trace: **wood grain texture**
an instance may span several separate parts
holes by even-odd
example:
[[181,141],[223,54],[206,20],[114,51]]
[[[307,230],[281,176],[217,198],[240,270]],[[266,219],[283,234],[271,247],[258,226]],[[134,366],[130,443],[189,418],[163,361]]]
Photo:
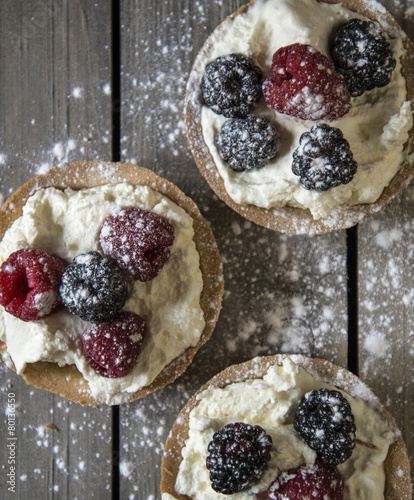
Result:
[[[1,393],[0,402],[4,409],[8,392],[17,395],[17,430],[19,442],[16,495],[6,496],[7,449],[0,447],[0,498],[130,498],[150,500],[159,499],[160,467],[164,442],[180,409],[202,384],[228,365],[279,352],[296,352],[325,358],[344,367],[348,361],[348,319],[357,324],[359,333],[359,374],[370,385],[396,419],[413,459],[413,283],[412,207],[414,192],[411,186],[382,211],[358,226],[358,287],[350,291],[358,297],[358,316],[348,318],[346,232],[313,237],[283,235],[249,223],[218,200],[196,168],[185,137],[183,110],[186,80],[195,57],[210,32],[227,16],[243,4],[243,0],[168,0],[161,2],[138,0],[120,1],[121,102],[111,103],[111,4],[110,0],[91,2],[84,0],[39,0],[29,4],[24,0],[0,1],[0,68],[0,121],[0,194],[5,196],[47,165],[94,158],[110,159],[113,133],[119,136],[120,159],[139,163],[173,182],[197,203],[213,230],[225,263],[225,294],[222,313],[212,339],[200,350],[191,366],[177,382],[142,400],[119,408],[119,428],[112,428],[112,409],[86,409],[30,387],[2,364],[0,368]],[[412,1],[382,0],[413,39]],[[111,105],[121,110],[120,130],[112,130]],[[6,418],[0,421],[0,437],[6,436]],[[47,429],[46,424],[54,424],[58,430]],[[112,450],[119,437],[119,450]]]
[[185,134],[183,120],[185,88],[189,72],[195,57],[208,35],[224,18],[245,2],[241,1],[206,2],[170,1],[155,4],[149,0],[121,3],[121,56],[122,64],[121,87],[121,114],[122,160],[133,160],[174,182],[188,195],[194,199],[211,225],[224,261],[225,291],[223,306],[216,329],[211,339],[198,353],[193,363],[175,384],[141,401],[120,408],[120,498],[159,498],[160,467],[163,444],[179,410],[190,396],[212,376],[230,364],[242,362],[255,356],[294,351],[327,358],[343,366],[347,364],[347,301],[346,232],[314,237],[289,237],[248,222],[219,201],[199,172],[191,155]]
[[[0,191],[5,197],[9,189],[15,189],[38,171],[67,160],[111,156],[110,142],[104,140],[111,130],[110,96],[102,90],[105,83],[110,82],[110,2],[64,1],[40,0],[35,2],[17,1],[0,3],[0,61],[2,69],[0,76],[0,154]],[[1,405],[4,417],[8,393],[15,393],[17,402],[16,417],[17,428],[16,493],[9,492],[6,480],[8,452],[4,443],[7,435],[6,418],[0,420],[1,443],[0,456],[0,498],[111,498],[112,478],[112,410],[107,408],[94,408],[86,409],[46,392],[32,388],[1,364]],[[57,430],[47,429],[52,423]]]
[[[359,338],[359,375],[373,390],[393,415],[404,437],[411,462],[411,473],[414,471],[414,319],[414,278],[412,270],[414,263],[414,244],[412,238],[414,227],[413,213],[414,187],[411,183],[391,204],[376,215],[365,220],[358,227],[358,292],[359,314],[358,322]],[[414,19],[412,13],[412,2],[408,1],[397,2],[390,0],[381,2],[394,16],[403,28],[410,39],[414,40]]]
[[414,191],[411,185],[384,212],[359,226],[359,246],[358,251],[359,273],[359,370],[361,378],[367,382],[393,414],[404,436],[412,465],[414,457],[414,443],[412,431],[414,427],[414,320],[414,282],[412,270],[414,263],[414,246],[412,240],[412,233],[414,229],[412,214]]

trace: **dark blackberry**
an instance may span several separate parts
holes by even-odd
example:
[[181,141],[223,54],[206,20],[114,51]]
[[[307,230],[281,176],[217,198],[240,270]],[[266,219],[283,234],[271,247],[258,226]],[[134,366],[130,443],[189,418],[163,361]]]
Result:
[[292,170],[294,174],[300,177],[300,183],[304,189],[315,190],[321,192],[340,185],[349,183],[352,179],[357,169],[357,164],[353,157],[348,141],[344,138],[341,130],[330,126],[326,124],[319,124],[312,127],[310,131],[302,134],[299,141],[299,147],[294,151],[293,156]]
[[229,54],[231,55],[221,56],[206,66],[201,83],[201,88],[203,97],[205,104],[209,107],[217,114],[221,114],[229,118],[247,116],[252,110],[262,94],[261,87],[262,72],[254,63],[251,58],[240,54]]
[[214,434],[212,440],[208,446],[208,454],[205,465],[210,472],[211,485],[214,491],[224,494],[232,494],[246,489],[258,483],[267,467],[267,463],[270,458],[270,450],[272,446],[272,439],[259,425],[253,426],[240,422],[226,425]]
[[70,312],[89,322],[96,323],[106,322],[113,318],[125,303],[127,296],[127,282],[120,269],[112,258],[102,256],[99,252],[93,251],[89,253],[78,255],[64,271],[59,286],[59,292],[63,303]]
[[298,406],[294,421],[294,428],[302,437],[310,448],[312,448],[325,463],[336,465],[343,463],[351,456],[355,443],[355,430],[354,417],[349,403],[339,391],[322,388],[305,394]]
[[240,172],[246,170],[263,167],[269,160],[275,156],[278,150],[280,142],[280,136],[278,130],[266,118],[253,116],[243,118],[236,118],[227,120],[223,125],[216,137],[216,144],[220,155],[225,162],[234,170]]
[[350,93],[354,97],[362,95],[366,90],[370,90],[376,87],[383,87],[389,83],[393,71],[396,65],[396,61],[393,57],[392,49],[381,30],[373,22],[356,19],[351,19],[337,29],[334,35],[331,51],[333,59],[339,73],[343,75]]

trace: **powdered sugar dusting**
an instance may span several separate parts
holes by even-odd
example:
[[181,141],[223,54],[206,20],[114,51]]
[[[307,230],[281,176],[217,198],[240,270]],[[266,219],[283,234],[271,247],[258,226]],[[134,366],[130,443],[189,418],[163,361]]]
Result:
[[129,478],[134,469],[134,465],[130,462],[124,461],[122,461],[119,466],[120,471],[121,475],[125,478]]
[[77,86],[73,88],[71,95],[76,99],[80,99],[84,97],[84,89],[81,87]]
[[[50,405],[47,392],[32,388],[27,391],[27,396],[19,389],[20,385],[19,377],[0,363],[0,376],[9,393],[14,394],[16,399],[15,414],[17,427],[19,468],[16,477],[16,496],[33,499],[34,492],[43,490],[46,483],[53,492],[63,492],[67,490],[68,479],[78,484],[79,497],[86,493],[84,488],[97,488],[93,478],[99,477],[101,491],[110,491],[112,466],[111,432],[107,424],[111,419],[111,411],[105,408],[89,410],[57,397],[55,404]],[[7,398],[2,398],[3,420],[0,429],[1,434],[6,437],[7,413]],[[91,455],[90,438],[92,434],[97,452]]]
[[377,244],[378,245],[383,248],[388,248],[388,249],[392,247],[394,242],[401,241],[403,234],[400,228],[396,227],[388,231],[382,231],[377,234],[375,239]]
[[[107,408],[85,409],[38,390],[25,389],[18,378],[2,364],[0,368],[4,387],[19,388],[20,441],[33,446],[34,454],[20,456],[22,469],[20,490],[28,499],[35,486],[44,491],[45,484],[63,496],[69,485],[85,495],[85,488],[98,486],[95,479],[99,477],[101,491],[110,492],[112,467],[119,466],[126,498],[153,500],[160,497],[158,487],[163,446],[176,415],[195,390],[219,370],[257,355],[291,351],[325,357],[346,365],[347,310],[345,233],[316,237],[285,237],[245,221],[217,199],[197,172],[186,141],[182,112],[186,79],[193,59],[207,33],[235,6],[221,0],[206,3],[196,0],[178,14],[167,11],[170,4],[151,5],[151,12],[163,23],[140,32],[125,23],[122,36],[136,57],[123,61],[123,130],[121,138],[122,158],[146,166],[182,186],[185,193],[195,199],[210,223],[225,261],[225,300],[219,323],[211,339],[198,354],[187,372],[175,383],[144,399],[120,408],[120,452],[112,455],[112,415]],[[398,354],[403,342],[400,338],[403,327],[395,326],[395,318],[412,319],[413,294],[409,279],[413,256],[409,235],[414,228],[411,220],[403,222],[397,211],[390,216],[397,222],[394,228],[383,227],[382,222],[369,233],[368,254],[360,257],[361,273],[366,276],[361,315],[367,319],[360,326],[361,332],[378,332],[377,341],[386,334],[385,343]],[[37,173],[47,172],[52,165],[68,161],[110,158],[111,125],[99,123],[73,124],[78,128],[56,127],[55,137],[44,137],[35,150],[18,149],[0,142],[0,201],[22,182],[9,176],[12,168],[24,171],[24,180]],[[392,361],[382,348],[375,351],[375,336],[368,336],[361,355],[365,362],[361,376],[378,380],[384,393],[394,387],[389,375],[396,365],[409,367],[410,361],[397,357]],[[102,96],[110,95],[107,75],[95,84]],[[382,324],[386,315],[379,314],[388,303],[398,308],[390,320]],[[394,261],[383,270],[377,254],[386,251]],[[407,335],[405,352],[414,357],[414,336]],[[405,281],[390,275],[402,266],[401,261],[406,261]],[[117,172],[102,161],[99,170],[117,179]],[[71,95],[73,84],[68,89],[71,103],[93,106],[87,99],[77,99]],[[405,388],[397,397],[402,406],[412,398]],[[41,116],[37,115],[28,120],[29,131],[41,124]],[[407,5],[405,19],[414,19],[414,8]],[[351,226],[363,215],[351,215],[346,225]],[[58,426],[59,432],[48,431],[45,426],[52,422]],[[403,1],[392,0],[397,12],[403,9]],[[395,253],[400,244],[406,247],[399,258]],[[336,213],[327,223],[334,227],[338,218]],[[132,23],[141,14],[134,11],[131,16]],[[354,392],[364,394],[365,388],[357,387]],[[150,41],[157,36],[159,41],[156,46]],[[309,232],[309,227],[301,227],[303,233]],[[400,240],[398,233],[403,226],[404,230]],[[80,87],[87,88],[83,82],[76,82]],[[401,315],[401,305],[407,308]],[[406,434],[411,437],[411,425]],[[360,230],[361,237],[368,228]]]
[[363,345],[364,349],[366,349],[371,357],[376,359],[388,357],[391,353],[390,349],[390,345],[386,339],[382,337],[380,333],[371,333],[364,338]]

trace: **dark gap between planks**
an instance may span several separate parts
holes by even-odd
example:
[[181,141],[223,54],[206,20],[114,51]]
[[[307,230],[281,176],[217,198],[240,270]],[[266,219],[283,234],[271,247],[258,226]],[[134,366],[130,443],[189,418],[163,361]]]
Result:
[[[112,107],[111,111],[112,131],[111,157],[112,161],[121,161],[121,155],[121,48],[120,17],[120,0],[112,0],[111,41],[111,77]],[[348,369],[358,376],[358,278],[357,255],[358,231],[356,226],[346,231],[347,253],[347,274],[348,278],[347,287],[348,309]],[[120,494],[120,473],[119,469],[120,455],[120,427],[119,406],[113,406],[112,411],[112,499],[118,499]]]
[[[121,47],[120,24],[120,0],[112,0],[111,7],[111,90],[112,94],[111,113],[112,130],[111,161],[121,161],[121,145],[120,141],[121,133]],[[118,406],[112,406],[112,498],[115,500],[120,499],[120,415]]]
[[347,287],[348,309],[348,369],[356,375],[358,375],[358,252],[358,226],[354,226],[346,231],[347,253],[347,274],[348,278]]

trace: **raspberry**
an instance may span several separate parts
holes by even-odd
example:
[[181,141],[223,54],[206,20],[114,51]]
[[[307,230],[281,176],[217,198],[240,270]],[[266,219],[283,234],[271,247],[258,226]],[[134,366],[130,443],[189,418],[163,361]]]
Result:
[[146,328],[144,319],[136,314],[128,312],[120,312],[112,321],[98,325],[94,325],[82,334],[82,344],[83,352],[90,366],[100,375],[110,378],[118,378],[127,376],[134,367],[141,351]]
[[261,96],[261,82],[262,72],[254,63],[251,58],[240,54],[232,54],[220,57],[207,65],[203,75],[201,85],[202,92],[205,103],[209,107],[217,114],[222,114],[227,118],[247,116],[253,109],[256,103]]
[[57,291],[58,284],[65,267],[62,261],[39,249],[21,249],[11,254],[0,268],[0,303],[8,313],[24,321],[31,321],[43,318],[50,313],[61,301]]
[[220,156],[234,170],[239,172],[248,169],[259,168],[267,164],[270,159],[274,157],[279,147],[280,141],[280,136],[275,126],[263,117],[250,116],[246,118],[240,118],[230,119],[225,122],[222,127],[216,138],[216,142]]
[[298,406],[294,421],[294,428],[302,437],[310,448],[312,448],[325,463],[336,465],[343,463],[351,456],[355,443],[355,430],[354,417],[349,403],[339,391],[322,388],[305,394]]
[[301,500],[305,499],[320,500],[343,500],[343,481],[336,467],[324,463],[317,459],[314,465],[302,465],[297,468],[282,472],[279,476],[270,486],[267,491],[267,500]]
[[349,183],[352,179],[357,169],[357,164],[353,159],[353,155],[348,142],[344,138],[341,130],[326,124],[322,124],[313,126],[310,132],[304,132],[300,138],[299,147],[293,152],[293,157],[292,170],[294,174],[300,176],[300,183],[304,189],[315,190],[321,192],[340,185]]
[[392,49],[381,30],[373,22],[356,19],[351,19],[337,29],[334,35],[331,51],[333,59],[338,71],[343,75],[351,96],[356,97],[362,95],[366,90],[370,90],[376,87],[383,87],[389,83],[394,69],[396,65],[396,61],[393,57]]
[[311,46],[296,43],[279,49],[273,56],[272,64],[270,72],[263,84],[263,93],[267,106],[281,113],[297,117],[306,120],[335,120],[348,113],[351,108],[351,98],[343,77],[336,70],[332,62],[324,55]]
[[71,313],[93,323],[99,323],[108,321],[113,318],[125,303],[127,296],[127,282],[121,271],[114,260],[109,257],[102,256],[99,252],[94,251],[84,254],[78,255],[66,269],[62,276],[59,286],[59,291],[63,303]]
[[206,461],[206,466],[210,473],[211,486],[214,491],[224,494],[232,494],[246,489],[258,483],[267,467],[267,463],[270,458],[270,450],[272,446],[272,438],[260,427],[239,422],[228,424],[214,434],[212,440],[208,446],[208,455]]
[[128,278],[146,281],[154,279],[159,273],[170,256],[170,249],[174,240],[174,228],[163,216],[138,208],[117,208],[103,221],[99,237],[100,244],[104,254],[113,258],[124,272]]

